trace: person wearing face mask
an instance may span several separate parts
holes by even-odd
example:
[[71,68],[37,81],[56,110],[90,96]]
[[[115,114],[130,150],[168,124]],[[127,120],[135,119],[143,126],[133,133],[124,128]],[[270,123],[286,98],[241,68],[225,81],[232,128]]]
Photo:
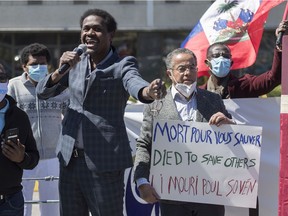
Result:
[[[268,93],[281,83],[281,68],[282,52],[281,47],[275,47],[274,53],[274,57],[271,70],[268,71],[259,75],[246,74],[242,77],[238,78],[230,74],[230,69],[233,63],[231,52],[230,48],[223,43],[216,42],[218,43],[211,44],[208,48],[205,63],[209,69],[210,76],[207,82],[203,85],[198,87],[203,89],[220,94],[223,99],[232,98],[247,98],[258,97]],[[283,20],[279,25],[275,32],[276,37],[281,32],[285,32],[288,28],[288,20]]]
[[[24,110],[28,114],[31,124],[32,129],[40,155],[40,160],[38,166],[33,170],[24,171],[23,177],[27,179],[36,178],[41,178],[49,176],[59,177],[59,163],[56,154],[56,147],[61,127],[62,117],[69,103],[69,92],[65,91],[59,95],[51,98],[48,100],[40,100],[36,94],[36,86],[40,80],[46,77],[48,73],[48,65],[51,58],[49,50],[44,44],[34,43],[27,46],[22,49],[20,59],[23,70],[23,74],[10,80],[8,87],[8,94],[12,96],[17,102],[17,106]],[[40,200],[59,200],[58,185],[58,181],[39,181],[39,196]],[[54,203],[48,204],[44,203],[40,203],[40,211],[42,216],[59,215],[59,203]],[[25,200],[32,200],[35,182],[35,180],[23,180],[23,192]],[[31,204],[25,204],[25,216],[31,216],[32,206]]]
[[[36,144],[31,128],[30,122],[26,113],[17,106],[15,100],[10,96],[6,94],[8,90],[8,77],[4,68],[0,63],[0,128],[1,138],[0,161],[0,171],[1,175],[0,182],[0,215],[11,216],[22,216],[24,211],[24,201],[22,191],[22,184],[21,186],[23,171],[25,169],[33,169],[38,164],[39,158],[39,153],[37,149]],[[14,131],[18,131],[16,139],[5,139],[9,136],[4,135],[9,131]]]
[[149,173],[151,158],[152,132],[153,122],[154,119],[176,120],[202,122],[208,122],[212,125],[220,126],[223,124],[235,124],[231,116],[227,111],[222,100],[219,95],[196,87],[197,77],[197,62],[196,57],[193,52],[185,48],[178,48],[169,53],[165,61],[167,70],[166,69],[167,76],[172,80],[172,86],[167,90],[167,94],[163,99],[155,101],[151,104],[144,105],[143,120],[140,136],[137,140],[136,156],[134,166],[134,178],[142,199],[149,203],[160,202],[161,216],[173,216],[177,215],[186,216],[205,216],[209,215],[218,216],[224,216],[225,211],[224,206],[218,205],[199,203],[174,201],[160,200],[159,196],[149,182]]
[[[211,75],[208,80],[205,84],[199,87],[203,89],[207,89],[208,91],[215,92],[221,95],[222,99],[235,98],[247,98],[258,97],[265,94],[269,93],[271,91],[277,86],[281,84],[282,62],[282,51],[281,47],[276,46],[274,50],[274,56],[272,64],[271,70],[270,70],[259,75],[246,74],[242,77],[238,78],[230,74],[230,69],[233,63],[231,52],[230,48],[223,43],[214,43],[208,47],[207,52],[205,63],[209,69],[210,75]],[[288,20],[283,20],[285,21],[281,21],[278,27],[275,32],[276,38],[280,32],[286,32],[288,28]],[[257,201],[257,206],[255,209],[249,208],[249,216],[259,216],[258,199]]]

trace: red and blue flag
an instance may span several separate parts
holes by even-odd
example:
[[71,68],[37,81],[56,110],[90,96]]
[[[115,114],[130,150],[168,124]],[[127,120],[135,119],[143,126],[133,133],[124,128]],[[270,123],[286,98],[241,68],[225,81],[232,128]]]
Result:
[[222,42],[228,45],[231,50],[233,61],[232,69],[237,69],[249,67],[255,62],[264,29],[264,24],[267,19],[270,10],[284,1],[285,0],[216,0],[203,15],[199,21],[184,41],[182,42],[181,47],[185,47],[191,50],[196,54],[198,62],[198,77],[203,76],[209,76],[208,69],[204,62],[208,46],[217,42]]

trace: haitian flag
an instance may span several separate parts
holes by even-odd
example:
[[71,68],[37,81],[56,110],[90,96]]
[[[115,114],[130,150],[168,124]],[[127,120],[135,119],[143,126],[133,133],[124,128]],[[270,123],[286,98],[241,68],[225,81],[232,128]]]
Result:
[[283,0],[216,0],[204,14],[185,40],[182,42],[181,46],[189,49],[193,51],[197,57],[198,69],[198,77],[203,76],[209,76],[208,69],[204,62],[206,58],[206,52],[209,45],[218,42],[222,42],[226,44],[230,47],[232,56],[234,62],[231,69],[237,69],[249,67],[255,62],[264,29],[264,24],[268,16],[269,10],[285,1]]

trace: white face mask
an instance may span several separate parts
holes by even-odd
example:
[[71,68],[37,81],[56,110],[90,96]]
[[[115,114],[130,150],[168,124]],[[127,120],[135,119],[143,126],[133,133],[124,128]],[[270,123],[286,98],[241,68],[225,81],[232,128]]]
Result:
[[186,98],[188,98],[192,95],[195,90],[197,86],[197,80],[193,82],[193,83],[189,85],[182,83],[178,83],[175,79],[172,73],[171,74],[171,75],[176,83],[175,86],[176,90],[182,95]]
[[0,102],[3,100],[8,91],[8,82],[4,83],[0,83]]
[[197,83],[196,81],[194,82],[190,85],[185,84],[181,83],[177,83],[175,86],[176,90],[185,97],[188,98],[192,95],[196,88]]

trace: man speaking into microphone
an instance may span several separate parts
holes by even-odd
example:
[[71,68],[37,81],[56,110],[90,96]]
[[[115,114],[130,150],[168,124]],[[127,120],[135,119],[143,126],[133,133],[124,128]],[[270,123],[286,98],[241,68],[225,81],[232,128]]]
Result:
[[125,169],[132,166],[132,160],[131,151],[124,121],[125,106],[130,95],[144,103],[149,103],[166,95],[166,87],[159,78],[149,83],[142,79],[138,71],[137,60],[131,56],[120,58],[112,44],[113,37],[117,28],[116,20],[107,12],[99,9],[89,9],[80,17],[81,37],[81,43],[87,46],[87,51],[82,54],[76,51],[65,51],[60,59],[59,68],[54,72],[38,83],[37,90],[39,98],[44,99],[55,96],[68,87],[70,91],[70,104],[62,123],[62,131],[58,143],[57,152],[60,163],[60,177],[59,181],[60,201],[60,212],[62,216],[88,216],[90,211],[93,216],[118,216],[123,215],[124,175]]

